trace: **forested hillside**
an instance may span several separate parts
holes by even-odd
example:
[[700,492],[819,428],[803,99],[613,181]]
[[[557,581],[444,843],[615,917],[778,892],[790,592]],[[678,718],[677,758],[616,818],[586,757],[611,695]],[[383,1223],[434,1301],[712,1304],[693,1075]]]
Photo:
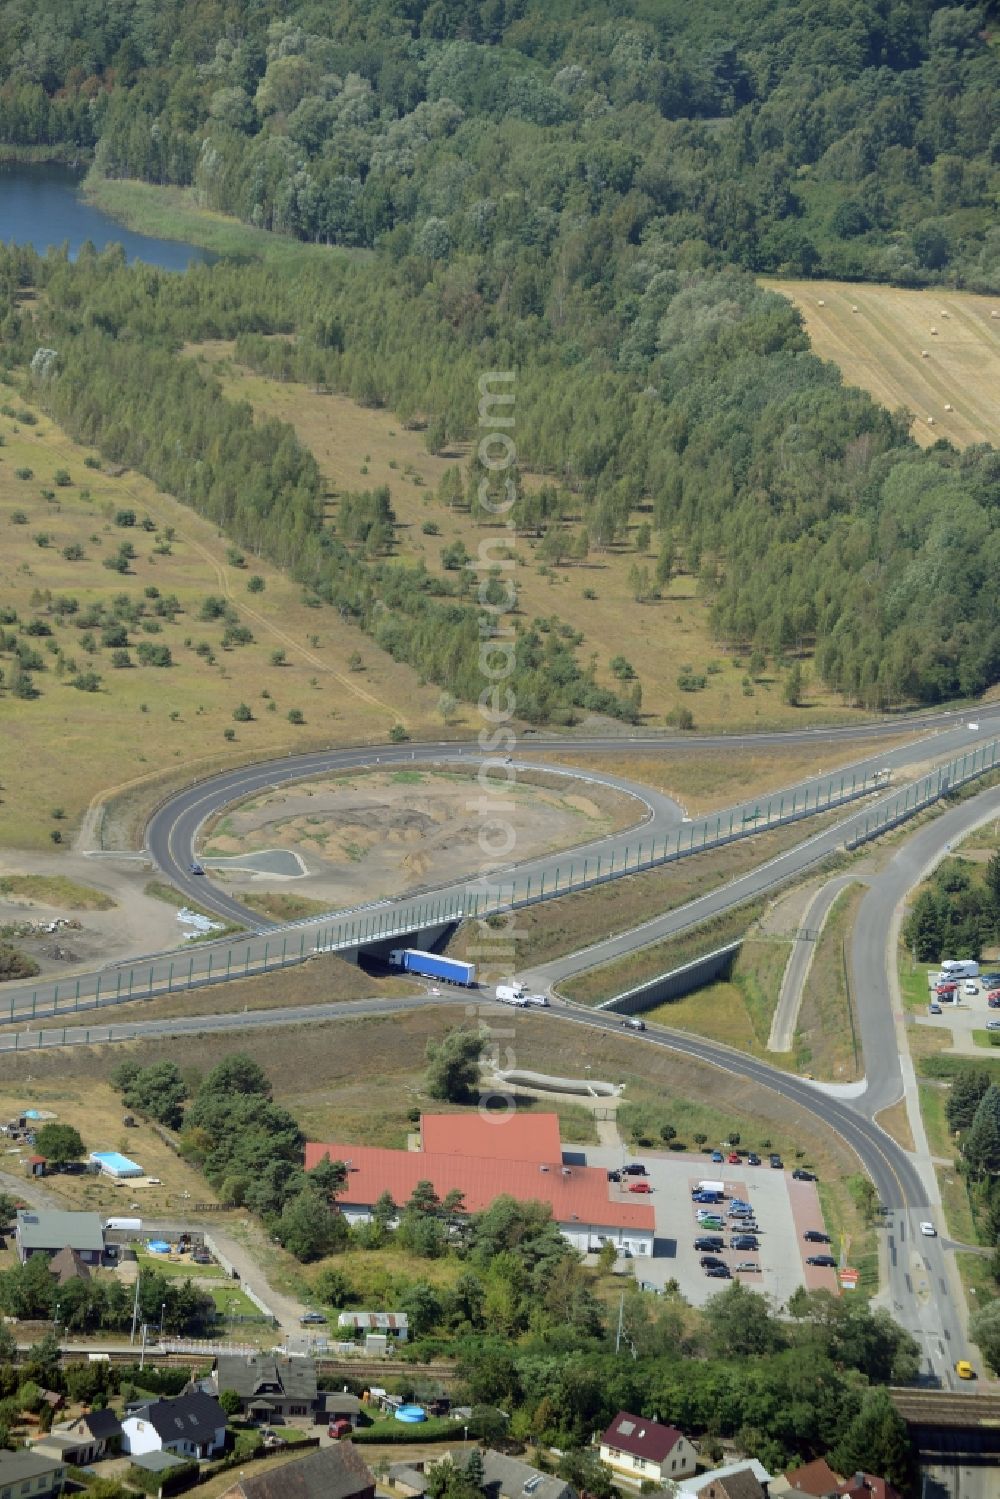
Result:
[[[435,445],[475,433],[479,376],[487,369],[515,369],[518,457],[552,480],[547,500],[523,499],[538,535],[570,524],[597,550],[618,544],[638,511],[655,530],[654,556],[678,556],[712,601],[714,629],[732,651],[764,650],[781,660],[813,650],[818,672],[849,701],[874,708],[977,692],[1000,678],[1000,630],[991,596],[1000,546],[994,524],[1000,462],[990,448],[916,450],[904,418],[886,412],[811,355],[797,312],[752,278],[764,269],[1000,288],[1000,233],[992,220],[1000,174],[999,61],[982,10],[890,1],[818,8],[757,0],[687,6],[679,0],[482,0],[232,4],[5,0],[0,6],[0,138],[93,146],[99,171],[191,185],[200,202],[301,238],[375,250],[360,259],[317,250],[280,275],[260,263],[214,265],[174,278],[88,254],[76,266],[10,253],[0,268],[11,302],[3,330],[7,360],[26,367],[40,341],[56,351],[43,399],[73,434],[143,471],[279,562],[430,679],[466,697],[481,690],[474,572],[433,579],[384,555],[360,562],[323,523],[315,467],[286,431],[253,436],[250,412],[225,401],[209,377],[177,361],[181,341],[236,336],[241,360],[278,376],[293,375],[424,422]],[[635,704],[594,685],[565,634],[519,619],[518,709],[536,719],[583,708],[633,716]],[[44,289],[30,319],[13,309],[19,284]],[[476,471],[456,502],[476,507]]]

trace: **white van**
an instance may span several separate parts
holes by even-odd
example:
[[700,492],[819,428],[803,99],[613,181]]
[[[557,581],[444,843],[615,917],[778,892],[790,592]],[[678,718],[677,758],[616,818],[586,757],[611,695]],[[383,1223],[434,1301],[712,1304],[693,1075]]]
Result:
[[529,1002],[525,994],[523,985],[517,983],[508,985],[498,985],[495,992],[497,1001],[519,1007],[525,1007]]
[[978,962],[974,960],[944,960],[941,964],[942,973],[950,979],[967,978],[975,978],[979,976],[980,971]]

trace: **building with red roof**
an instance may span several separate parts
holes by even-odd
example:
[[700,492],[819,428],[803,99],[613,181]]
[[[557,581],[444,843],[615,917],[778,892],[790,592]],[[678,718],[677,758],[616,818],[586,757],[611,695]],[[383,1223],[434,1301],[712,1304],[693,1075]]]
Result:
[[566,1238],[583,1252],[597,1250],[607,1239],[637,1255],[652,1255],[655,1219],[650,1205],[616,1199],[604,1169],[563,1162],[557,1114],[528,1117],[511,1115],[507,1125],[476,1114],[423,1115],[419,1134],[423,1149],[406,1151],[341,1143],[307,1143],[304,1166],[310,1171],[325,1158],[347,1164],[347,1183],[337,1202],[348,1222],[366,1221],[379,1198],[388,1193],[397,1205],[405,1205],[419,1182],[429,1181],[440,1199],[455,1191],[462,1194],[464,1212],[482,1212],[500,1197],[545,1203]]
[[614,1470],[641,1482],[646,1479],[660,1483],[683,1478],[696,1472],[697,1457],[693,1446],[676,1427],[620,1411],[600,1438],[599,1453],[601,1461]]
[[824,1458],[820,1458],[790,1470],[770,1485],[770,1499],[790,1499],[797,1495],[806,1495],[813,1499],[900,1499],[898,1492],[883,1477],[858,1471],[845,1480],[834,1472]]

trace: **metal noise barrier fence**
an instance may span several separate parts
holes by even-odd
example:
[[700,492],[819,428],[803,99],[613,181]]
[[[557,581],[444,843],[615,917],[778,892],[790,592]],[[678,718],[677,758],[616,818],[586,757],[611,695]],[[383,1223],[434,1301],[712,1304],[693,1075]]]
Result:
[[855,834],[845,842],[845,848],[852,850],[889,830],[934,803],[949,792],[953,791],[1000,766],[1000,740],[994,740],[978,749],[967,752],[935,770],[903,790],[895,798],[874,810]]
[[[876,792],[886,784],[883,771],[860,777],[843,773],[816,786],[763,799],[750,811],[735,811],[681,826],[675,834],[627,846],[617,852],[578,859],[492,889],[471,889],[418,899],[343,919],[322,929],[304,930],[301,923],[232,945],[208,944],[183,958],[169,955],[108,974],[81,977],[34,989],[30,997],[23,993],[0,1010],[0,1023],[48,1019],[179,993],[293,966],[316,954],[352,950],[468,919],[485,919],[663,865],[828,811]],[[854,848],[914,814],[945,793],[1000,765],[1000,739],[931,773],[871,815],[845,845]],[[64,1044],[53,1031],[50,1038],[0,1037],[0,1051]],[[106,1037],[88,1033],[87,1040],[112,1040],[110,1027]]]

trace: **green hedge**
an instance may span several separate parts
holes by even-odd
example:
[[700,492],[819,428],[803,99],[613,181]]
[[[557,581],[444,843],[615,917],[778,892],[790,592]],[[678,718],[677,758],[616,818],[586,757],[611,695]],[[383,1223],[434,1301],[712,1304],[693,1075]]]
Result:
[[191,1487],[198,1477],[199,1467],[196,1461],[187,1461],[182,1467],[172,1468],[165,1472],[151,1472],[132,1464],[126,1472],[126,1483],[139,1489],[145,1494],[156,1495],[162,1491],[165,1496]]
[[430,1418],[424,1422],[410,1424],[399,1422],[393,1419],[383,1422],[377,1422],[371,1426],[355,1430],[350,1438],[357,1444],[375,1443],[394,1444],[446,1441],[462,1435],[463,1423],[445,1418]]

